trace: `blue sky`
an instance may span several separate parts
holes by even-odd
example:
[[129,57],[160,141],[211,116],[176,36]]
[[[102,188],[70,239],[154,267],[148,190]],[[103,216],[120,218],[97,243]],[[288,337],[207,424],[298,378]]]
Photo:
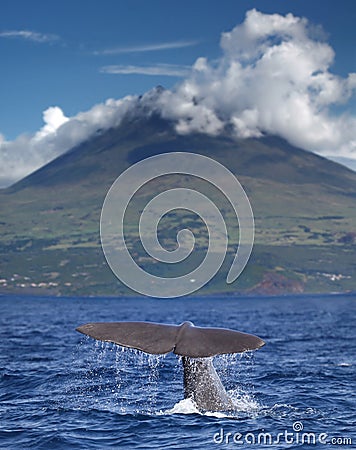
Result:
[[[306,17],[310,23],[317,25],[313,31],[317,39],[326,40],[335,52],[335,58],[330,70],[334,74],[346,78],[350,72],[356,72],[355,32],[356,14],[356,2],[352,0],[263,0],[257,1],[237,0],[201,1],[134,0],[68,1],[53,2],[38,0],[14,0],[0,3],[0,51],[1,59],[0,84],[0,132],[2,139],[9,142],[26,133],[34,133],[43,127],[42,113],[52,106],[60,107],[66,117],[75,116],[78,112],[87,110],[109,98],[118,99],[129,94],[142,94],[159,84],[169,89],[181,81],[198,58],[205,57],[212,63],[221,56],[220,40],[222,32],[228,32],[243,22],[247,11],[254,8],[263,13],[292,14],[299,17]],[[331,105],[334,112],[356,115],[355,96],[343,104]]]
[[[112,75],[101,72],[101,68],[109,65],[150,66],[166,64],[191,65],[200,55],[212,59],[218,56],[220,33],[231,29],[243,19],[247,10],[254,7],[263,12],[292,13],[299,16],[305,16],[313,22],[321,25],[329,36],[328,40],[337,54],[333,71],[344,75],[356,70],[355,32],[356,14],[356,2],[352,0],[331,1],[325,0],[221,1],[184,1],[177,2],[150,0],[110,1],[67,1],[55,2],[32,0],[13,0],[0,3],[0,32],[27,30],[43,35],[43,41],[24,36],[2,37],[0,41],[1,68],[0,75],[0,131],[7,139],[14,139],[19,133],[36,131],[42,125],[42,112],[51,105],[58,105],[70,116],[110,97],[119,98],[127,94],[140,94],[159,84],[170,87],[178,81],[178,77],[159,75]],[[108,51],[125,47],[127,52],[117,53]],[[172,48],[164,48],[164,44],[172,44]],[[151,46],[158,50],[145,51]],[[141,46],[143,51],[134,51]]]

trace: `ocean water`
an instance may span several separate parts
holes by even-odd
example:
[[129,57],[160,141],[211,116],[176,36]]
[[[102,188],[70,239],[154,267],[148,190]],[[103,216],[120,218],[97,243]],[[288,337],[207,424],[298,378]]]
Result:
[[[136,449],[301,448],[356,448],[355,424],[356,420],[355,360],[356,296],[335,296],[305,296],[278,298],[188,298],[176,300],[157,300],[141,298],[96,299],[90,298],[45,298],[0,296],[0,449]],[[247,354],[216,357],[214,363],[223,382],[238,406],[235,413],[199,413],[190,400],[183,400],[182,370],[180,360],[174,355],[152,356],[106,343],[97,342],[76,332],[74,327],[88,322],[138,320],[177,324],[190,319],[197,325],[227,327],[259,335],[267,342],[262,349]]]

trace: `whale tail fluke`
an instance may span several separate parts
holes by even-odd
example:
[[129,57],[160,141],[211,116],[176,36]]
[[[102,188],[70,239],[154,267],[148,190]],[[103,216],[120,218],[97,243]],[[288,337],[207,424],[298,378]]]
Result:
[[98,340],[112,342],[121,346],[137,349],[150,354],[165,354],[171,352],[181,356],[185,356],[193,358],[199,358],[208,357],[220,354],[239,353],[260,348],[265,344],[263,340],[256,336],[228,329],[220,328],[208,328],[196,327],[190,322],[185,322],[180,325],[170,325],[147,322],[99,322],[95,323],[88,323],[77,328],[77,331],[89,336]]
[[264,341],[258,337],[253,335],[222,328],[208,328],[196,327],[190,322],[185,322],[178,326],[144,322],[120,322],[102,323],[91,323],[78,327],[77,331],[102,341],[112,342],[121,346],[137,349],[150,354],[164,354],[172,352],[182,357],[184,376],[184,392],[185,398],[192,398],[200,411],[233,411],[236,407],[226,391],[213,365],[213,361],[209,357],[220,354],[239,353],[260,348],[264,345]]

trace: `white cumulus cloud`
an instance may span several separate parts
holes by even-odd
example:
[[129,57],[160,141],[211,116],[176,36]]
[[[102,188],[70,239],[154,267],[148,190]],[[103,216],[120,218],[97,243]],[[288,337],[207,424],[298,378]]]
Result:
[[172,92],[167,90],[160,99],[163,116],[178,120],[178,128],[181,132],[204,131],[211,133],[219,133],[227,123],[233,127],[236,136],[241,137],[259,136],[263,134],[278,134],[293,144],[326,155],[336,154],[356,159],[356,118],[352,116],[336,116],[331,112],[334,105],[347,102],[355,91],[355,74],[351,74],[346,78],[342,78],[329,71],[334,59],[334,52],[328,43],[315,39],[306,19],[296,17],[291,14],[283,16],[277,14],[269,15],[252,10],[247,13],[245,21],[230,32],[223,33],[221,39],[222,56],[217,64],[211,63],[204,58],[199,58],[194,65],[191,75]]
[[9,143],[0,135],[0,185],[4,186],[19,179],[92,135],[99,129],[106,129],[118,125],[127,112],[138,113],[137,105],[141,105],[140,111],[158,111],[163,117],[174,121],[178,133],[201,132],[215,135],[227,128],[237,137],[256,137],[266,134],[275,134],[287,139],[290,143],[326,156],[356,161],[356,116],[349,114],[335,114],[334,106],[346,104],[354,94],[356,87],[356,74],[352,73],[345,77],[336,76],[331,69],[335,55],[320,29],[310,25],[307,20],[292,15],[264,14],[252,9],[246,15],[244,22],[221,36],[221,58],[211,61],[202,57],[197,59],[192,68],[170,65],[158,65],[143,69],[137,66],[109,66],[101,71],[109,73],[137,73],[149,75],[162,74],[162,68],[171,74],[176,70],[186,78],[173,89],[148,92],[140,99],[134,95],[118,100],[110,99],[72,117],[66,117],[59,107],[48,108],[44,113],[44,126],[32,136],[24,135]]
[[69,120],[69,118],[65,116],[61,108],[57,106],[53,107],[50,107],[43,112],[43,120],[45,124],[36,134],[34,137],[34,140],[40,140],[51,134],[56,132],[58,128]]
[[92,135],[99,129],[106,129],[118,125],[126,113],[131,110],[137,101],[137,97],[128,97],[118,100],[109,99],[104,103],[96,105],[88,111],[78,113],[75,117],[67,118],[59,107],[50,107],[43,113],[44,125],[35,135],[22,135],[13,141],[6,141],[4,137],[0,134],[0,187],[7,186],[22,178],[71,148],[85,140]]

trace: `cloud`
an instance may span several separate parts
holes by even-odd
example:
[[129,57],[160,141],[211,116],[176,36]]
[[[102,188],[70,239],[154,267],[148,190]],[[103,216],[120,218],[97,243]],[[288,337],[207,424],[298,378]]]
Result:
[[131,73],[184,76],[184,80],[171,90],[152,90],[140,97],[129,96],[119,100],[110,99],[72,117],[66,117],[59,107],[48,108],[44,113],[44,126],[33,136],[21,136],[11,143],[0,137],[0,185],[6,185],[24,176],[60,154],[90,137],[99,129],[104,130],[118,125],[126,114],[147,114],[154,111],[173,121],[179,133],[199,132],[215,135],[227,129],[236,137],[257,137],[267,134],[279,135],[293,144],[326,156],[356,161],[356,117],[351,114],[335,114],[335,105],[346,105],[356,90],[356,74],[352,73],[345,77],[334,75],[331,70],[335,55],[320,29],[310,25],[307,20],[292,15],[264,14],[255,10],[246,13],[245,21],[229,32],[223,33],[220,42],[222,53],[218,60],[210,61],[205,58],[198,58],[192,67],[170,65],[140,66],[108,66],[101,69],[105,73]]
[[355,91],[355,73],[341,79],[329,71],[334,59],[334,51],[325,41],[314,38],[315,33],[311,33],[307,20],[290,14],[283,16],[276,14],[268,15],[252,10],[247,13],[245,21],[230,32],[222,34],[221,43],[223,54],[216,65],[203,58],[199,58],[194,65],[191,75],[173,91],[165,91],[160,100],[162,112],[165,117],[178,120],[178,128],[181,132],[204,131],[217,134],[227,125],[232,128],[237,137],[260,136],[267,133],[280,135],[293,144],[326,155],[337,153],[341,156],[356,158],[356,118],[352,116],[336,116],[331,112],[334,105],[347,102]]
[[14,38],[26,40],[35,42],[40,43],[48,43],[56,41],[60,39],[60,37],[54,34],[45,34],[33,31],[25,30],[10,30],[8,31],[4,31],[0,32],[0,37],[5,38]]
[[166,50],[170,50],[188,47],[198,45],[200,41],[196,40],[187,40],[183,41],[166,42],[151,44],[139,45],[135,46],[117,47],[99,51],[94,52],[95,55],[112,55],[130,53],[138,53],[158,51]]
[[130,74],[151,75],[155,75],[181,77],[187,76],[191,72],[191,67],[189,66],[170,64],[157,64],[155,65],[147,66],[125,65],[111,65],[102,67],[100,70],[101,73],[112,74]]
[[57,129],[69,120],[69,118],[65,116],[62,110],[57,106],[53,107],[50,107],[43,112],[43,118],[45,125],[38,131],[34,137],[34,141],[39,141],[46,137],[47,135],[56,134]]
[[96,105],[88,111],[79,113],[75,117],[68,118],[58,106],[48,108],[43,114],[44,125],[35,135],[22,135],[13,141],[8,141],[0,134],[0,187],[5,187],[24,177],[56,157],[90,137],[99,130],[117,126],[125,115],[133,110],[138,101],[137,97],[128,97],[118,100],[109,99],[104,103]]

